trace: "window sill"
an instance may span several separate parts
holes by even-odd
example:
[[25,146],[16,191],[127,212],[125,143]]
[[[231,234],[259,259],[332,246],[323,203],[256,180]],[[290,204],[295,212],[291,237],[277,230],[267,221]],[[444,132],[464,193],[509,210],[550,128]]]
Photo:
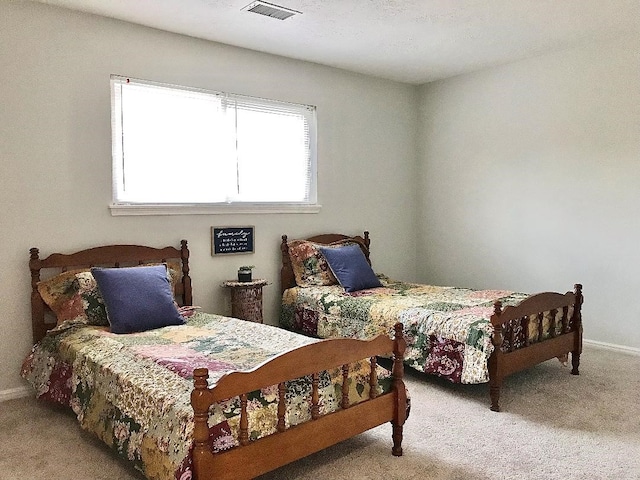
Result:
[[109,206],[112,216],[139,216],[162,215],[210,215],[233,214],[289,214],[293,213],[298,214],[312,214],[319,213],[321,209],[321,205],[315,204],[311,205],[301,204],[227,204],[223,205],[203,204],[201,205],[191,204],[112,204]]

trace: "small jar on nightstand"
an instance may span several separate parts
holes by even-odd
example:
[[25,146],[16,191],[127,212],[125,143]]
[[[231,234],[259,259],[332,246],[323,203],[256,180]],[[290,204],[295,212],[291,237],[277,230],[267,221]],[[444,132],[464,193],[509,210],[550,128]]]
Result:
[[240,282],[233,280],[225,281],[222,286],[230,289],[231,293],[232,317],[255,322],[263,323],[262,288],[269,283],[263,279],[257,279],[249,282]]

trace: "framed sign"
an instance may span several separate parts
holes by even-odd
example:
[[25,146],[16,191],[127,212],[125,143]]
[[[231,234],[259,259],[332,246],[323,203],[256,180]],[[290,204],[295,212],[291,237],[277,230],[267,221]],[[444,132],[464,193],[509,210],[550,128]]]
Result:
[[212,255],[227,254],[237,254],[254,253],[254,226],[245,226],[243,227],[211,227],[212,245]]

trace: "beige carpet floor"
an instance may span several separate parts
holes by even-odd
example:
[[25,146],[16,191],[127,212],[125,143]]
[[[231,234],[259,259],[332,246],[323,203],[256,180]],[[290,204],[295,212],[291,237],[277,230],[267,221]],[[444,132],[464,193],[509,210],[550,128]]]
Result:
[[[640,480],[640,357],[587,345],[582,357],[580,376],[573,376],[554,359],[507,379],[503,391],[501,413],[490,412],[486,385],[454,385],[408,370],[407,382],[412,398],[412,413],[404,428],[404,457],[392,457],[391,452],[391,427],[385,425],[263,476],[261,480],[292,479],[385,479],[482,480],[505,479],[550,480]],[[31,398],[0,402],[0,479],[110,479],[132,480],[144,478],[120,461],[100,442],[81,430],[70,412]]]

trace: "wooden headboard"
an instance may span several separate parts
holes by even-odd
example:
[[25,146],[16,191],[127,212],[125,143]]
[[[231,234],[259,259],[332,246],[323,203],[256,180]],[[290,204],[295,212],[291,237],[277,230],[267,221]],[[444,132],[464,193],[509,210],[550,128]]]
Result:
[[182,240],[180,248],[170,247],[158,248],[135,245],[112,245],[95,247],[69,254],[54,253],[43,259],[39,258],[39,248],[31,248],[29,264],[31,275],[31,302],[33,339],[35,343],[45,336],[48,331],[56,326],[55,317],[38,292],[37,284],[41,279],[41,269],[51,269],[46,276],[49,277],[72,268],[87,268],[96,266],[109,267],[119,267],[139,265],[147,263],[162,262],[175,259],[180,260],[182,267],[182,280],[176,284],[174,295],[179,305],[192,305],[192,293],[191,280],[189,274],[189,253],[186,240]]
[[[370,257],[370,240],[368,231],[364,231],[363,236],[351,236],[333,233],[317,235],[304,239],[319,244],[330,244],[339,241],[350,240],[358,244],[362,250],[369,264],[371,264]],[[296,287],[296,282],[289,253],[288,244],[288,235],[282,235],[281,250],[282,258],[282,262],[280,278],[280,289],[281,295],[286,289]]]

